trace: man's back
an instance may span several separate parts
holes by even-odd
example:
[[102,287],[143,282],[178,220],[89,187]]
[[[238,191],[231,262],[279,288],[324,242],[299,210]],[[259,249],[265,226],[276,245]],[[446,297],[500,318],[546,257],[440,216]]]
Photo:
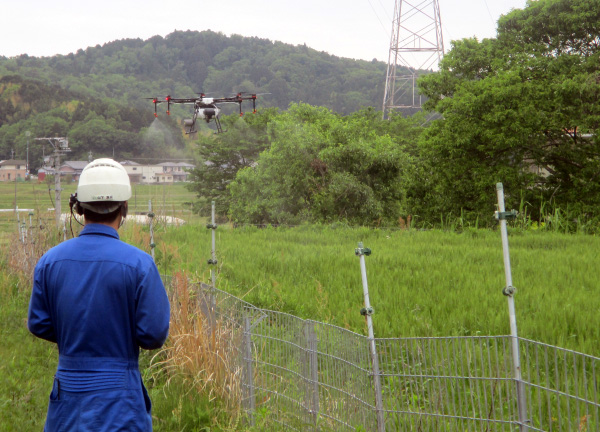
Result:
[[41,258],[36,267],[28,321],[29,330],[37,336],[57,343],[60,355],[53,394],[72,410],[53,410],[53,398],[52,394],[48,417],[47,430],[55,430],[75,424],[82,430],[87,430],[81,422],[81,415],[94,416],[94,424],[106,425],[105,431],[116,428],[121,420],[135,423],[136,413],[130,412],[129,418],[111,419],[108,405],[97,404],[95,411],[84,415],[83,406],[92,398],[107,401],[129,397],[133,406],[141,405],[141,413],[145,404],[149,414],[149,401],[141,383],[137,362],[140,348],[153,349],[161,346],[167,336],[169,324],[169,305],[165,290],[155,265],[149,255],[120,241],[116,230],[103,224],[88,224],[82,231],[79,237],[63,243],[52,249]]
[[40,308],[50,313],[56,338],[50,340],[57,342],[60,354],[70,356],[95,356],[125,358],[137,358],[138,346],[148,349],[159,347],[164,341],[168,327],[168,317],[158,315],[164,308],[165,296],[155,292],[158,288],[164,292],[164,288],[156,287],[160,277],[150,256],[142,251],[119,240],[116,231],[103,225],[94,224],[86,226],[79,237],[65,242],[50,250],[39,262],[35,273],[34,289],[43,287],[47,304]]

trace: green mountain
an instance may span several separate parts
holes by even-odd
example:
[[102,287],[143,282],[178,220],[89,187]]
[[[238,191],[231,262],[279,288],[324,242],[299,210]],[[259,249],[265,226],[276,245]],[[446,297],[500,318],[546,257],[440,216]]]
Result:
[[244,91],[256,93],[271,93],[261,98],[264,106],[286,109],[290,102],[301,102],[327,107],[337,112],[346,114],[367,106],[380,107],[383,98],[386,64],[382,62],[344,59],[303,46],[296,46],[254,37],[228,36],[210,31],[196,32],[189,31],[183,32],[177,31],[165,37],[156,36],[144,41],[140,39],[126,39],[92,47],[64,56],[60,55],[47,58],[37,58],[24,55],[13,58],[0,58],[0,75],[16,74],[58,85],[64,89],[99,98],[108,97],[120,103],[139,105],[143,103],[141,97],[151,97],[157,94],[172,94],[182,98],[201,92],[223,95]]
[[176,97],[190,97],[200,92],[215,96],[227,96],[241,91],[264,94],[259,97],[259,108],[274,107],[285,109],[294,101],[323,106],[342,114],[354,112],[366,106],[380,108],[383,98],[386,64],[382,62],[344,59],[303,46],[296,46],[254,37],[228,36],[210,31],[177,31],[165,37],[156,36],[147,40],[126,39],[95,46],[66,55],[39,58],[26,55],[10,58],[0,57],[0,159],[7,159],[13,148],[19,158],[26,147],[25,131],[30,130],[33,136],[69,135],[74,158],[83,158],[90,150],[96,155],[115,153],[117,157],[133,157],[142,153],[147,157],[180,156],[184,141],[181,133],[180,120],[190,115],[190,107],[175,107],[170,118],[164,115],[160,118],[162,129],[169,131],[170,137],[151,137],[149,144],[144,141],[153,118],[153,104],[144,98],[170,94]]

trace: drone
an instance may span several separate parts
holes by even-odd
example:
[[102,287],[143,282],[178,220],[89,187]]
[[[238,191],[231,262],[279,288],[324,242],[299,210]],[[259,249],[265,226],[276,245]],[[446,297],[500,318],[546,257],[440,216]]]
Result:
[[197,132],[196,125],[196,121],[198,118],[202,119],[207,123],[214,120],[218,133],[227,132],[223,130],[219,116],[221,111],[218,105],[225,104],[238,104],[240,116],[243,116],[242,105],[243,101],[252,101],[253,109],[252,113],[256,113],[256,104],[257,94],[238,93],[234,96],[230,97],[212,98],[208,97],[203,93],[199,93],[199,97],[181,98],[175,98],[168,95],[163,99],[158,97],[150,98],[154,104],[155,108],[154,116],[158,118],[157,109],[158,104],[163,103],[167,104],[166,114],[170,116],[170,106],[173,104],[188,104],[194,106],[194,111],[191,119],[185,119],[183,123],[186,129],[185,134],[193,134]]

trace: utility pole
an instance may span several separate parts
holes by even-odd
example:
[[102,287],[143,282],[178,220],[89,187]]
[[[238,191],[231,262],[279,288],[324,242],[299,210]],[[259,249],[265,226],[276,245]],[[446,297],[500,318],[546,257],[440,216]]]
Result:
[[[18,216],[17,197],[17,175],[18,171],[19,170],[15,169],[14,177],[15,182],[14,193],[14,203],[15,213],[17,213],[17,218]],[[15,158],[15,152],[13,148],[11,151],[11,158],[14,162]],[[17,167],[17,165],[14,166]]]
[[29,178],[30,173],[29,168],[29,140],[31,133],[30,131],[26,131],[25,133],[27,140],[27,144],[26,163],[26,178]]
[[49,141],[54,150],[51,156],[44,157],[44,169],[48,170],[51,166],[54,170],[55,182],[55,220],[58,227],[60,227],[61,207],[61,196],[60,173],[60,156],[71,151],[69,147],[68,140],[66,137],[55,137],[53,138],[44,137],[40,138],[36,138],[36,141]]
[[396,0],[394,14],[383,104],[383,118],[389,117],[390,110],[405,108],[421,109],[421,96],[417,93],[416,82],[419,72],[434,69],[443,56],[444,51],[439,4],[439,0],[427,0],[418,2],[414,0]]

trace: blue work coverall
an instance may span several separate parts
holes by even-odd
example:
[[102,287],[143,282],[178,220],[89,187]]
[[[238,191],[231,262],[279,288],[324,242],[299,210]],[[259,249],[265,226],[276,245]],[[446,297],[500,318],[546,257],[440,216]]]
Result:
[[152,431],[151,403],[142,381],[138,366],[139,348],[154,349],[161,347],[168,335],[170,308],[165,289],[153,260],[148,254],[121,241],[116,230],[104,224],[87,224],[78,237],[62,243],[48,251],[36,265],[28,316],[28,329],[38,337],[58,344],[59,360],[50,399],[44,431]]

